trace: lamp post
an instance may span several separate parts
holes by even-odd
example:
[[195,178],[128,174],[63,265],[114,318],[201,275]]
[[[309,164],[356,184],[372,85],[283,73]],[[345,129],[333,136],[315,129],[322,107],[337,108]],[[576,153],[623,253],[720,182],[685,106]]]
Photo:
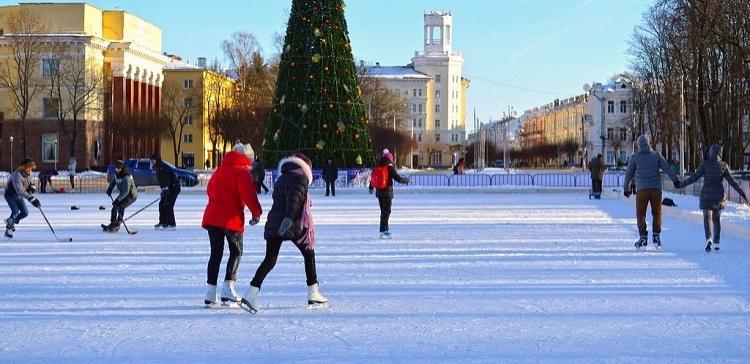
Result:
[[14,170],[13,169],[13,149],[14,137],[12,136],[9,137],[10,147],[10,171]]
[[58,153],[58,143],[56,140],[54,143],[53,141],[54,159],[54,170],[57,171]]

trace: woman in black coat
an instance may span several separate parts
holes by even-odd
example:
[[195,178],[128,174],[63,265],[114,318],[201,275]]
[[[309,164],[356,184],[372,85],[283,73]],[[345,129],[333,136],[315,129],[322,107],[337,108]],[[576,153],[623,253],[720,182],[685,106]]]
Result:
[[407,177],[403,177],[399,175],[393,163],[393,156],[390,152],[386,152],[381,158],[378,163],[378,168],[387,168],[388,174],[386,185],[384,188],[377,189],[373,187],[372,182],[369,186],[369,192],[372,193],[375,189],[375,194],[378,199],[381,213],[380,216],[380,228],[381,238],[386,239],[390,238],[391,234],[389,230],[389,218],[391,213],[392,201],[394,197],[393,182],[394,180],[403,184],[408,184],[411,180]]
[[273,202],[271,209],[267,216],[264,235],[266,242],[266,251],[264,260],[258,268],[251,282],[250,288],[242,302],[245,309],[252,313],[256,313],[259,308],[257,297],[263,281],[276,264],[282,242],[288,240],[292,241],[303,255],[308,289],[308,305],[323,305],[327,303],[327,298],[320,294],[315,265],[315,234],[314,225],[311,213],[311,204],[308,188],[312,181],[312,164],[309,158],[301,153],[296,153],[291,156],[281,160],[279,164],[280,177],[276,180],[272,196]]
[[329,196],[330,193],[335,198],[335,183],[338,177],[338,171],[336,166],[331,157],[328,157],[326,163],[323,168],[322,173],[322,177],[325,182],[326,186],[326,191],[325,196]]

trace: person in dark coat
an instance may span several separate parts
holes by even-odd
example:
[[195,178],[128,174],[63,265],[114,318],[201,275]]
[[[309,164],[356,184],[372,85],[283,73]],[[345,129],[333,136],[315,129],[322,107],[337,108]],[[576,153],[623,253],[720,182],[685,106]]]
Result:
[[721,225],[720,221],[721,211],[725,208],[726,202],[726,192],[723,183],[725,179],[730,186],[736,190],[744,201],[747,201],[747,196],[733,176],[727,164],[721,160],[722,148],[719,144],[714,144],[709,148],[708,157],[702,163],[691,177],[682,182],[681,187],[684,188],[694,183],[702,177],[704,180],[701,190],[699,207],[703,212],[706,243],[705,251],[710,252],[712,248],[719,252],[720,244]]
[[11,239],[15,230],[15,225],[28,216],[29,212],[25,202],[27,199],[31,205],[37,208],[41,208],[41,203],[34,195],[36,189],[32,181],[32,173],[36,166],[35,162],[29,158],[24,158],[19,166],[10,176],[5,187],[4,197],[11,211],[10,216],[5,220],[6,226],[5,237]]
[[607,166],[603,158],[603,154],[598,154],[589,164],[589,169],[591,174],[592,184],[592,192],[595,199],[601,199],[602,187],[603,176]]
[[258,312],[259,306],[257,296],[264,280],[276,263],[282,243],[288,240],[293,242],[303,256],[308,290],[308,305],[326,304],[327,300],[319,291],[315,261],[315,229],[311,211],[312,205],[308,189],[312,181],[312,164],[309,158],[301,153],[296,153],[279,161],[279,176],[274,185],[273,198],[273,204],[267,216],[264,235],[266,242],[266,250],[264,259],[258,268],[251,282],[248,292],[242,301],[244,308],[252,313]]
[[381,189],[375,189],[370,182],[369,189],[370,194],[372,194],[374,189],[379,203],[381,213],[380,216],[380,228],[381,238],[390,238],[391,234],[389,230],[389,219],[391,212],[392,204],[392,200],[394,197],[393,182],[394,180],[403,184],[408,184],[411,180],[407,177],[403,177],[399,175],[393,163],[393,155],[386,149],[383,156],[380,159],[378,163],[378,167],[387,167],[388,175],[386,187]]
[[260,194],[262,188],[265,192],[266,195],[269,191],[268,187],[265,184],[266,171],[262,162],[259,157],[256,157],[252,168],[252,173],[253,179],[255,183],[256,189],[256,193]]
[[138,194],[136,186],[132,176],[125,167],[123,161],[119,160],[115,162],[115,173],[109,184],[106,193],[111,198],[114,188],[118,188],[118,196],[113,199],[111,212],[110,225],[102,225],[103,230],[107,232],[117,232],[124,219],[125,209],[134,203],[138,199]]
[[208,290],[205,297],[204,302],[207,307],[217,304],[217,283],[223,254],[225,239],[231,253],[227,261],[226,272],[221,297],[222,303],[240,302],[241,298],[236,291],[236,275],[243,252],[243,238],[245,219],[244,210],[246,206],[253,216],[248,225],[253,226],[257,224],[262,214],[262,209],[258,199],[253,179],[250,170],[252,164],[253,150],[249,144],[245,145],[238,143],[233,150],[225,155],[221,164],[214,173],[209,181],[207,188],[208,202],[203,215],[202,226],[207,230],[210,242],[211,252],[207,267],[207,280]]
[[45,169],[39,172],[38,177],[40,185],[40,189],[41,193],[47,193],[47,188],[48,186],[54,189],[52,182],[52,175],[58,175],[58,172],[51,169]]
[[636,248],[646,247],[648,234],[646,222],[646,210],[650,203],[653,220],[653,241],[657,249],[661,247],[660,232],[661,232],[662,182],[661,171],[667,174],[674,184],[675,188],[680,188],[680,181],[664,158],[657,152],[652,149],[647,136],[643,135],[637,139],[638,151],[631,157],[626,171],[623,189],[623,193],[628,199],[632,192],[632,184],[636,186],[636,215],[640,238],[635,244]]
[[454,175],[462,175],[464,174],[465,166],[465,160],[464,158],[460,158],[454,167],[453,170]]
[[326,191],[325,196],[329,196],[330,193],[335,198],[335,183],[338,177],[338,170],[334,162],[332,157],[328,157],[325,165],[322,172],[322,177],[325,182],[326,186]]
[[176,226],[174,211],[174,207],[178,196],[181,191],[181,185],[173,168],[165,164],[157,153],[151,156],[151,167],[155,170],[158,182],[161,189],[161,198],[159,204],[159,221],[155,226],[156,229],[174,229]]

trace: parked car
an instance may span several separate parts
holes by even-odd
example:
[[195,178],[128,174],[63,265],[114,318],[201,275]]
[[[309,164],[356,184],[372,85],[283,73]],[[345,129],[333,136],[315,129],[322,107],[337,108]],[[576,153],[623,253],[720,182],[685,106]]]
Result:
[[504,160],[500,159],[494,161],[494,167],[500,168],[504,168]]
[[[134,181],[137,186],[147,186],[158,185],[156,173],[151,167],[150,160],[148,159],[129,159],[125,161],[125,168],[130,172],[133,177]],[[178,179],[179,179],[182,186],[191,187],[198,184],[198,180],[197,176],[194,172],[187,170],[178,168],[165,161],[161,161],[166,165],[174,169]],[[110,164],[107,169],[107,177],[110,181],[114,174],[114,164]]]

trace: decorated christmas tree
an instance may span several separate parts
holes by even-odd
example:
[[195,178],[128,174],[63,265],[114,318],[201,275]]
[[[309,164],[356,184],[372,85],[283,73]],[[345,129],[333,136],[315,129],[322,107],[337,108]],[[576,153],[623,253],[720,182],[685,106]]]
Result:
[[269,165],[273,165],[290,153],[300,151],[311,157],[315,167],[322,166],[327,157],[333,157],[339,167],[356,167],[372,165],[373,152],[367,128],[364,108],[360,100],[361,90],[358,84],[358,76],[351,50],[345,17],[343,0],[293,0],[290,17],[287,28],[273,103],[263,147],[263,155]]

